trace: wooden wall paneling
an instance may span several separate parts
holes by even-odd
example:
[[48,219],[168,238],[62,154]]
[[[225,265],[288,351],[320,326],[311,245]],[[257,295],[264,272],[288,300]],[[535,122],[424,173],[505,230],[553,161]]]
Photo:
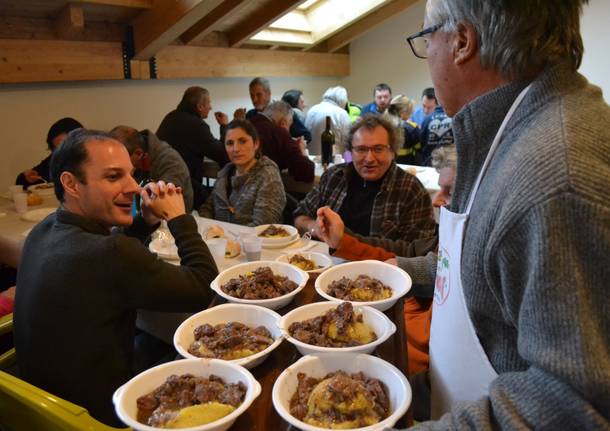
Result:
[[0,43],[0,83],[14,83],[37,82],[95,80],[124,79],[121,43],[111,42],[50,41],[32,40],[20,40],[2,39]]
[[263,50],[207,47],[177,46],[172,45],[165,48],[157,54],[156,59],[158,79],[218,77],[288,76],[344,76],[349,75],[349,54],[306,53],[301,51]]

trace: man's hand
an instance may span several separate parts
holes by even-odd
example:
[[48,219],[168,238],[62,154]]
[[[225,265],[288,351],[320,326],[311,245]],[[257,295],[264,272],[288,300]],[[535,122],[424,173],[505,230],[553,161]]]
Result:
[[224,126],[225,126],[228,124],[229,120],[227,114],[226,114],[222,112],[218,111],[214,113],[215,118],[219,125]]
[[329,207],[325,206],[318,209],[316,222],[318,226],[319,238],[329,245],[332,248],[338,248],[345,231],[345,226],[340,216]]
[[27,169],[29,170],[24,171],[24,176],[27,182],[29,183],[33,183],[39,180],[42,180],[42,178],[37,171],[36,171],[32,169]]
[[246,108],[239,108],[234,111],[234,119],[243,120],[247,119],[246,118]]
[[168,221],[178,216],[185,214],[185,206],[181,188],[171,183],[166,183],[162,181],[147,183],[140,191],[142,202],[142,215],[145,221],[150,225],[158,223],[160,219]]
[[307,156],[306,144],[305,140],[303,136],[301,136],[299,137],[294,139],[294,140],[297,144],[303,155]]
[[396,258],[392,258],[385,260],[385,263],[392,264],[390,265],[398,266],[398,263]]

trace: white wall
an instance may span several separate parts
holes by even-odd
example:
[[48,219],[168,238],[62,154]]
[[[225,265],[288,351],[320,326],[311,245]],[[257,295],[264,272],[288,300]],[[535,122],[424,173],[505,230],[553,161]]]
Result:
[[[47,155],[45,139],[49,126],[62,116],[73,116],[88,127],[107,130],[118,124],[126,124],[138,128],[156,129],[165,114],[176,106],[185,88],[192,85],[204,86],[211,91],[214,110],[221,110],[230,114],[239,106],[251,107],[247,90],[248,79],[236,78],[222,79],[97,82],[62,84],[12,85],[0,86],[0,145],[2,149],[0,160],[0,189],[7,187],[19,172],[34,165]],[[347,88],[352,101],[365,104],[372,100],[371,90],[378,82],[387,82],[396,94],[403,93],[418,100],[422,89],[431,85],[426,62],[414,57],[405,40],[408,35],[418,30],[423,19],[425,1],[421,0],[405,11],[366,33],[351,44],[351,76],[343,78],[271,78],[273,94],[278,98],[286,89],[297,88],[303,89],[308,106],[317,103],[326,88],[340,84]],[[610,0],[590,0],[590,4],[585,8],[582,23],[582,31],[586,50],[581,71],[592,82],[602,87],[606,100],[610,101],[610,59],[608,55],[610,43],[610,28],[606,21],[610,14]],[[208,122],[216,135],[218,128],[211,117]]]
[[[237,107],[251,107],[248,90],[249,78],[223,78],[222,79],[137,81],[104,81],[63,84],[10,85],[0,87],[0,136],[2,152],[0,159],[0,189],[12,184],[18,173],[35,165],[48,154],[45,140],[48,129],[53,122],[64,116],[74,117],[87,127],[103,130],[108,130],[117,125],[124,124],[140,129],[147,128],[155,131],[165,114],[176,107],[185,89],[193,84],[207,88],[211,92],[213,110],[225,111],[230,117]],[[280,98],[283,92],[291,88],[301,88],[311,103],[320,99],[326,88],[338,84],[338,78],[270,78],[273,96]],[[218,125],[211,115],[208,121],[214,134],[218,137]]]
[[[422,89],[432,85],[425,60],[418,59],[412,53],[406,41],[406,37],[418,31],[422,25],[425,9],[425,0],[420,1],[379,26],[372,29],[351,43],[350,51],[351,57],[351,75],[342,81],[348,92],[350,100],[360,103],[372,102],[372,89],[377,83],[384,82],[390,85],[394,94],[402,93],[419,100]],[[607,21],[610,16],[610,0],[590,0],[589,5],[584,7],[581,28],[585,49],[585,53],[580,71],[593,83],[601,87],[606,101],[610,103],[610,26]]]

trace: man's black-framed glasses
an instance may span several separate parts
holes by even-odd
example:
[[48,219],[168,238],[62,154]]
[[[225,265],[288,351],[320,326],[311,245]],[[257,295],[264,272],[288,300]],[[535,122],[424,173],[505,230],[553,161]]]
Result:
[[417,57],[423,59],[427,59],[427,52],[428,40],[425,36],[430,34],[436,31],[444,24],[440,23],[429,27],[417,33],[407,37],[407,41],[412,50],[413,54]]

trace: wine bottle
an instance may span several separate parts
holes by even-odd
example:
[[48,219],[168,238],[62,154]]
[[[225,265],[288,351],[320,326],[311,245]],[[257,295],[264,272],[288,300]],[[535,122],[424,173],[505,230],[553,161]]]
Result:
[[331,162],[332,158],[333,146],[335,142],[335,138],[334,134],[331,129],[331,120],[330,116],[326,116],[326,123],[325,130],[321,133],[321,138],[322,165],[326,169]]

